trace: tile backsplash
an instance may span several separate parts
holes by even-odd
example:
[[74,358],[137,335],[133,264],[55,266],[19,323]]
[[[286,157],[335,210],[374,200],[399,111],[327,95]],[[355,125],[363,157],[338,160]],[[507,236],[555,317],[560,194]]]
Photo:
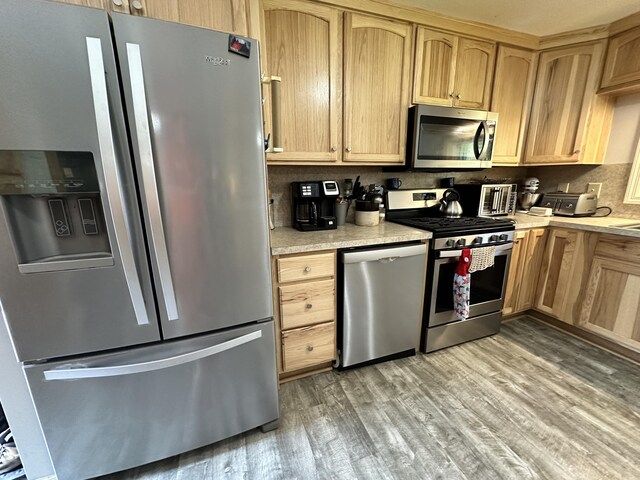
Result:
[[[356,167],[306,166],[268,166],[268,184],[274,203],[274,226],[291,226],[291,197],[290,184],[295,181],[318,180],[336,180],[341,186],[345,179],[350,178],[354,180],[359,174],[362,185],[377,184],[384,184],[387,178],[397,177],[402,180],[402,188],[414,188],[437,187],[439,178],[450,177],[455,177],[457,182],[476,180],[501,181],[510,181],[517,183],[526,177],[526,168],[496,167],[479,171],[463,172],[384,172],[381,167]],[[353,209],[349,212],[353,215]]]
[[585,192],[588,183],[603,183],[600,196],[598,200],[598,206],[608,206],[612,208],[614,216],[621,217],[640,218],[640,205],[629,205],[623,203],[625,193],[632,166],[631,162],[619,164],[607,164],[596,166],[577,165],[573,166],[554,166],[527,168],[526,175],[536,177],[540,180],[541,191],[546,192],[556,191],[558,183],[570,182],[569,192]]

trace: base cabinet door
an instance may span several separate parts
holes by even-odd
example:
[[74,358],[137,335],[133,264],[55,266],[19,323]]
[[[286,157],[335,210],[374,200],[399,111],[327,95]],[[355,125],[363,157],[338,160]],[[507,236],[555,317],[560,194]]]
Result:
[[526,252],[528,233],[526,230],[515,231],[515,236],[509,269],[508,279],[505,291],[505,297],[503,311],[503,315],[510,315],[517,312],[517,301],[525,265],[524,261]]
[[518,295],[516,306],[517,312],[528,310],[534,306],[537,285],[540,274],[541,264],[543,259],[547,237],[545,228],[531,229],[527,235],[526,250],[523,255],[523,260],[522,262],[524,266],[521,280],[519,284]]
[[359,14],[346,13],[344,31],[344,161],[349,162],[400,164],[405,162],[406,132],[408,117],[411,51],[412,45],[412,27],[407,24]]

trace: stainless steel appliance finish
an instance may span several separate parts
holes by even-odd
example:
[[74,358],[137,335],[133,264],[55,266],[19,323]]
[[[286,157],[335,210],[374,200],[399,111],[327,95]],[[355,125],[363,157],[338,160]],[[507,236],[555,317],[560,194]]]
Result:
[[425,270],[426,245],[422,244],[384,248],[357,250],[342,252],[340,258],[343,266],[342,289],[342,309],[340,321],[340,335],[342,339],[340,349],[340,366],[348,367],[391,355],[405,352],[414,353],[418,341]]
[[7,0],[0,3],[0,123],[0,300],[0,309],[29,384],[33,402],[58,479],[78,479],[110,473],[195,448],[277,420],[277,389],[258,49],[256,42],[249,58],[229,52],[229,34],[126,15],[113,15],[113,31],[105,11],[36,0]]
[[478,169],[491,168],[492,162],[493,144],[498,117],[497,113],[491,112],[438,106],[418,105],[409,109],[409,142],[407,146],[408,158],[408,165],[413,168],[462,169]]
[[[249,59],[228,53],[228,35],[202,29],[115,13],[112,18],[132,136],[133,150],[139,176],[155,281],[160,287],[158,294],[164,338],[168,338],[213,330],[273,316],[270,280],[268,225],[265,188],[266,182],[263,153],[260,91],[255,84],[259,74],[258,51],[254,49]],[[205,58],[214,53],[224,58],[232,57],[227,65],[215,66]]]
[[463,213],[463,208],[460,202],[460,194],[456,190],[452,189],[446,189],[441,200],[440,212],[441,211],[445,217],[454,218],[460,218]]
[[[58,478],[63,479],[91,478],[118,469],[124,469],[151,462],[203,446],[273,420],[278,413],[273,321],[219,333],[126,351],[26,367],[26,372]],[[169,368],[165,364],[169,359],[174,363]]]
[[[438,190],[419,189],[388,192],[387,202],[391,209],[387,211],[387,220],[431,231],[434,237],[430,245],[423,313],[421,347],[422,351],[429,352],[498,332],[499,328],[508,271],[515,234],[513,223],[507,220],[483,217],[441,218],[433,203],[438,194]],[[471,277],[471,290],[468,320],[459,321],[453,309],[453,278],[463,248],[475,249],[487,246],[495,246],[495,263],[492,267],[473,273]]]
[[516,186],[512,184],[456,184],[455,188],[460,192],[462,205],[467,215],[474,215],[491,217],[496,216],[505,216],[514,213],[514,209],[512,193],[515,192]]
[[539,206],[553,209],[553,215],[581,217],[594,215],[597,208],[597,195],[590,193],[545,193]]
[[523,212],[528,212],[532,207],[537,205],[543,195],[542,193],[537,193],[528,191],[518,192],[518,202]]

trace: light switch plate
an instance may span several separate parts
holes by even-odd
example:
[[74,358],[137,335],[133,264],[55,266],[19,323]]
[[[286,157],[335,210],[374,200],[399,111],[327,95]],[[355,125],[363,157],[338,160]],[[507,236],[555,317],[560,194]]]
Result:
[[595,193],[599,198],[600,196],[602,185],[602,183],[588,183],[587,188],[587,193]]
[[569,192],[569,189],[570,183],[558,183],[557,188],[558,192],[562,192],[567,193]]

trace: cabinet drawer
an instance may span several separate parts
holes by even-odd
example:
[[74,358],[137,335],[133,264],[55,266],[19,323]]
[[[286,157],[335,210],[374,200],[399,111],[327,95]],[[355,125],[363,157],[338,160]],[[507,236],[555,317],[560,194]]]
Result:
[[299,284],[279,286],[281,321],[281,329],[285,330],[335,320],[335,292],[334,279]]
[[286,282],[304,280],[332,276],[335,274],[335,266],[334,253],[325,253],[319,254],[281,258],[277,259],[278,276],[279,282]]
[[287,331],[282,333],[283,348],[282,350],[284,371],[294,371],[325,362],[334,360],[335,344],[335,324],[332,322],[324,324]]

